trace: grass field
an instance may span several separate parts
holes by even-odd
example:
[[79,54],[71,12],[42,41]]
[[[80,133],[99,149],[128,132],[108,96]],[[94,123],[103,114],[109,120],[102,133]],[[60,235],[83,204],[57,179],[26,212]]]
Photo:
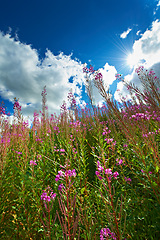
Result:
[[[94,72],[92,68],[84,70],[86,77],[86,87],[90,101],[91,108],[81,108],[76,105],[76,101],[70,92],[69,96],[70,108],[66,108],[66,104],[62,104],[60,116],[48,115],[46,101],[46,88],[44,87],[42,94],[42,113],[34,113],[33,128],[29,128],[27,122],[24,122],[19,103],[15,98],[14,111],[16,121],[11,126],[4,116],[5,108],[1,107],[0,124],[1,128],[0,161],[1,180],[0,185],[0,239],[29,239],[53,239],[86,240],[111,239],[156,240],[160,239],[160,177],[159,173],[160,163],[160,84],[153,71],[146,71],[140,67],[137,71],[144,90],[140,90],[133,85],[126,83],[118,74],[117,77],[124,83],[132,97],[132,101],[125,101],[125,99],[119,104],[111,99],[109,93],[105,91],[102,77],[99,72]],[[106,103],[101,107],[95,107],[92,103],[90,74],[94,77],[94,83]]]

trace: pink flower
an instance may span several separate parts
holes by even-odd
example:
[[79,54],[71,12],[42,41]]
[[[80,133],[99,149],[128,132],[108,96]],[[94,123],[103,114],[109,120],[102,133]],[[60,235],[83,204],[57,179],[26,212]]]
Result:
[[64,173],[61,169],[59,172],[58,170],[58,174],[60,177],[64,176]]
[[113,173],[113,176],[116,180],[117,178],[117,177],[119,174],[117,171]]
[[131,178],[126,178],[125,176],[125,181],[129,183],[130,182],[132,181]]
[[76,172],[74,168],[72,171],[72,176],[75,177],[76,177]]
[[62,191],[63,188],[65,188],[63,184],[63,183],[59,185],[58,188],[59,191]]
[[43,192],[41,196],[41,200],[48,202],[52,200],[51,199],[53,200],[56,196],[56,193],[53,193],[52,189],[49,187],[48,187],[44,190],[43,191]]
[[96,77],[95,75],[95,80],[102,80],[103,79],[103,75],[101,73],[97,73]]
[[112,175],[112,171],[109,167],[108,169],[105,169],[105,174],[108,174]]
[[31,160],[30,162],[30,166],[37,165],[36,161]]
[[120,166],[123,162],[123,160],[122,159],[116,159],[116,160]]
[[94,70],[92,66],[89,68],[89,72],[93,73],[94,71]]
[[56,180],[56,182],[60,180],[60,175],[58,175],[60,174],[56,175],[55,182]]

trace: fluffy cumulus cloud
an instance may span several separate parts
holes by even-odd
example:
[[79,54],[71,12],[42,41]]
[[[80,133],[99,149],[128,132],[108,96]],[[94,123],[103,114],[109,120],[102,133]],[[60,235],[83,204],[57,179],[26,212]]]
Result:
[[[134,42],[133,47],[133,52],[131,56],[130,54],[130,59],[133,58],[135,62],[133,72],[125,77],[125,79],[129,82],[135,83],[138,87],[141,87],[140,82],[135,72],[135,68],[136,68],[141,65],[142,65],[147,69],[153,69],[158,77],[160,77],[160,21],[158,20],[157,20],[152,23],[152,26],[150,30],[147,29],[141,36],[138,40]],[[115,97],[118,101],[119,98],[119,92],[126,96],[128,93],[124,87],[122,83],[119,83],[117,87],[120,92],[116,91],[115,96]]]
[[[78,60],[74,60],[71,55],[67,56],[62,53],[56,56],[50,51],[46,49],[45,58],[40,60],[39,57],[38,52],[29,45],[20,42],[12,38],[10,34],[5,35],[0,31],[0,85],[1,97],[9,100],[13,102],[14,97],[19,98],[22,106],[22,111],[25,116],[33,116],[33,113],[36,109],[38,112],[41,108],[41,93],[45,84],[47,91],[47,104],[49,108],[49,113],[58,113],[63,101],[68,99],[67,98],[68,93],[72,88],[72,92],[77,94],[77,100],[81,103],[81,89],[83,81],[84,81],[83,66]],[[68,80],[72,77],[72,83]]]
[[131,28],[128,28],[128,30],[123,32],[124,33],[120,34],[120,38],[125,39],[132,30]]

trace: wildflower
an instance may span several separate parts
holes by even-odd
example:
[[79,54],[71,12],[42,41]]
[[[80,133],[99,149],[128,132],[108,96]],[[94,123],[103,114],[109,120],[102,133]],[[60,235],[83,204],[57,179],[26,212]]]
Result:
[[113,142],[113,138],[107,139],[106,137],[105,142],[106,140],[108,144],[111,142]]
[[154,71],[152,70],[151,69],[148,75],[150,75],[148,76],[155,75]]
[[60,152],[65,152],[65,149],[60,149]]
[[117,177],[119,174],[117,171],[113,173],[113,176],[116,180],[117,178]]
[[42,195],[41,196],[41,200],[48,202],[49,202],[55,198],[56,197],[56,193],[53,193],[52,189],[49,187],[44,190],[43,191]]
[[95,172],[95,173],[99,179],[100,181],[102,178],[102,176],[100,176],[100,172],[98,171]]
[[30,162],[30,166],[37,165],[36,161],[31,160]]
[[65,188],[62,182],[58,187],[58,190],[61,191],[62,191],[63,188]]
[[93,73],[94,71],[94,70],[92,66],[89,68],[89,72]]
[[116,159],[116,160],[120,166],[123,162],[123,160],[122,159]]
[[72,171],[72,176],[75,177],[76,177],[76,172],[74,168]]
[[144,68],[145,67],[141,66],[137,68],[136,67],[135,71],[138,75],[139,74],[141,70],[142,72]]
[[60,174],[56,175],[55,182],[56,180],[56,182],[60,180],[60,175],[58,175]]
[[104,240],[105,239],[102,237],[107,237],[108,240],[108,236],[109,237],[114,240],[116,240],[116,238],[115,233],[111,232],[109,228],[102,228],[100,232],[100,240]]
[[109,167],[108,169],[105,169],[105,174],[108,174],[112,175],[112,171]]
[[103,172],[103,169],[105,169],[101,166],[99,161],[97,161],[97,164],[98,170]]
[[[115,76],[116,80],[120,79],[122,75],[120,74],[116,74]],[[119,89],[118,88],[118,90],[119,90]]]
[[101,73],[97,73],[96,77],[95,75],[95,80],[102,80],[103,79],[103,75]]
[[60,177],[64,176],[64,172],[62,170],[58,171],[59,178]]
[[126,178],[125,176],[125,181],[129,183],[131,182],[131,178]]
[[84,73],[88,73],[89,69],[86,67],[84,67],[83,70]]
[[128,146],[129,145],[125,144],[122,146],[127,148]]

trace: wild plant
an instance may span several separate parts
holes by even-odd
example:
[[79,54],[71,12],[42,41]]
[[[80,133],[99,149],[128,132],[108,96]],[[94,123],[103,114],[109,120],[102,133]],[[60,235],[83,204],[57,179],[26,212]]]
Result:
[[[116,77],[126,85],[132,101],[126,101],[123,97],[119,103],[113,100],[110,93],[104,84],[103,77],[100,72],[95,71],[91,67],[84,70],[88,79],[86,86],[91,102],[83,108],[78,107],[71,91],[68,96],[70,107],[64,102],[61,107],[60,115],[53,114],[49,116],[47,108],[46,87],[42,90],[42,112],[34,112],[32,129],[23,118],[19,101],[15,99],[14,110],[14,122],[10,125],[5,115],[5,109],[2,105],[0,117],[1,130],[0,147],[1,184],[0,209],[0,233],[1,239],[87,239],[149,239],[153,240],[160,238],[159,226],[160,218],[158,214],[160,206],[160,179],[159,172],[160,134],[159,81],[152,70],[148,72],[142,68],[136,70],[143,85],[141,90],[134,85],[126,82],[120,75]],[[104,100],[103,107],[95,107],[92,93],[93,87],[97,87]]]

